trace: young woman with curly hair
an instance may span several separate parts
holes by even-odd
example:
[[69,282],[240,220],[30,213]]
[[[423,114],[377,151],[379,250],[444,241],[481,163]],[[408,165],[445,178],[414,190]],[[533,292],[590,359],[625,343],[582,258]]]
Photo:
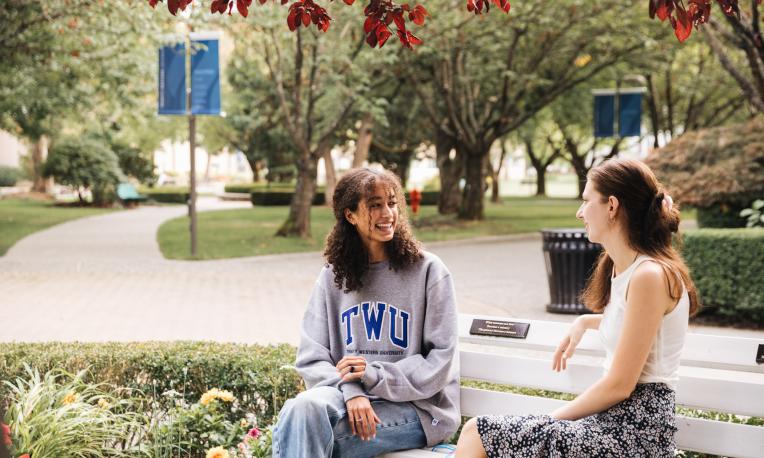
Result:
[[422,250],[412,235],[406,219],[404,195],[400,182],[392,172],[355,169],[345,174],[337,184],[333,197],[335,225],[328,237],[324,253],[327,263],[319,275],[303,319],[296,366],[309,389],[286,403],[280,414],[273,441],[273,457],[371,457],[390,451],[434,445],[450,437],[459,426],[459,385],[456,349],[457,335],[457,314],[452,280],[449,272],[437,257]]
[[680,213],[647,166],[636,160],[612,159],[590,170],[577,217],[584,221],[589,241],[601,243],[604,250],[583,294],[583,301],[595,314],[578,316],[553,355],[553,371],[563,371],[586,330],[598,332],[605,349],[604,375],[575,399],[548,415],[508,416],[481,416],[470,420],[465,426],[459,439],[456,456],[460,458],[487,457],[673,457],[675,453],[674,437],[676,432],[674,406],[679,363],[690,316],[699,308],[695,288],[684,261],[672,245],[672,234],[678,231]]

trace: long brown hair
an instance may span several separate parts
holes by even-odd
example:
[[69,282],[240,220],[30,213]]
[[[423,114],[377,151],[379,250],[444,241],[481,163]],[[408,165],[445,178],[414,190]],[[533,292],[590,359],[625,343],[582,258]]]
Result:
[[[686,289],[690,300],[690,314],[695,314],[699,307],[696,289],[689,274],[689,270],[679,253],[672,244],[673,234],[678,232],[680,214],[677,204],[670,209],[662,204],[666,193],[649,167],[640,161],[628,159],[611,159],[590,170],[587,177],[595,189],[605,201],[612,195],[620,202],[617,216],[621,221],[626,232],[629,246],[639,253],[650,256],[661,264],[667,281],[670,297],[676,301],[681,297],[683,284]],[[582,302],[594,312],[602,312],[610,300],[611,277],[614,264],[610,256],[604,250],[599,258],[594,271],[582,295]]]
[[363,285],[362,278],[369,268],[369,254],[356,228],[345,218],[345,209],[356,212],[360,203],[366,203],[373,194],[375,187],[379,184],[385,187],[387,193],[394,195],[398,206],[398,215],[393,238],[384,247],[391,267],[396,270],[413,264],[423,256],[420,245],[411,232],[406,215],[405,198],[401,184],[397,176],[388,170],[376,171],[366,168],[357,168],[349,171],[338,182],[333,194],[333,210],[336,223],[327,238],[324,254],[326,260],[332,267],[337,287],[348,292],[360,289]]

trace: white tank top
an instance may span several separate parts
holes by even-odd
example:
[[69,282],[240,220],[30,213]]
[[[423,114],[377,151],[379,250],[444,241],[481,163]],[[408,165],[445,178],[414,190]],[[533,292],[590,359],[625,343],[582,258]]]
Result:
[[[659,328],[646,362],[637,383],[664,383],[676,391],[681,354],[688,326],[689,314],[689,298],[685,287],[675,308],[669,313],[665,315]],[[612,365],[613,358],[623,325],[626,304],[626,295],[631,277],[638,265],[653,258],[641,254],[628,268],[611,280],[611,288],[610,301],[604,310],[602,320],[599,327],[599,334],[606,352],[604,364],[605,372],[609,371]]]

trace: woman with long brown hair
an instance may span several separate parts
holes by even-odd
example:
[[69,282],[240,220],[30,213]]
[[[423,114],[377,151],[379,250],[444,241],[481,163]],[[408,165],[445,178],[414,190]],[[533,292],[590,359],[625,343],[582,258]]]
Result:
[[699,308],[696,291],[686,265],[672,244],[672,234],[678,231],[680,213],[646,165],[636,160],[612,159],[589,171],[582,202],[576,216],[584,222],[589,240],[601,244],[604,250],[583,294],[583,301],[595,314],[579,316],[560,343],[553,358],[553,371],[563,371],[586,330],[598,331],[606,353],[603,377],[570,402],[548,415],[508,416],[483,416],[472,419],[465,425],[457,447],[456,457],[561,457],[623,456],[668,457],[675,454],[674,436],[675,432],[674,403],[678,369],[689,317]]
[[284,405],[273,438],[273,457],[371,457],[391,451],[434,445],[451,436],[459,425],[459,383],[456,353],[457,317],[452,278],[438,257],[423,251],[411,233],[406,218],[403,190],[396,176],[388,171],[354,169],[345,174],[337,184],[333,196],[335,225],[328,237],[324,254],[327,264],[320,273],[304,316],[296,366],[309,388]]

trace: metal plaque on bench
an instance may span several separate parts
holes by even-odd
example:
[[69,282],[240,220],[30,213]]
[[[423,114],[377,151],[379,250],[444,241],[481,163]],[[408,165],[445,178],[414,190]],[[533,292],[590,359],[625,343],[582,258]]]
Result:
[[469,334],[476,335],[482,335],[502,337],[517,338],[523,339],[526,338],[530,325],[529,323],[479,319],[473,319]]

